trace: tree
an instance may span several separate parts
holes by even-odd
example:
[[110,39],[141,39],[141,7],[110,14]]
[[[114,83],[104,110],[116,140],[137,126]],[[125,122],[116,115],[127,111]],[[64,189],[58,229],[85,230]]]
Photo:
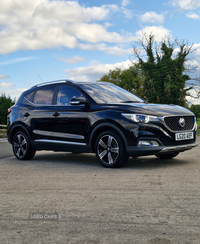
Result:
[[7,109],[11,107],[13,104],[14,106],[15,101],[14,101],[9,97],[11,96],[6,96],[4,92],[2,95],[1,93],[0,100],[0,124],[6,125],[7,123],[7,116],[8,114]]
[[[179,42],[177,38],[173,42],[167,37],[158,45],[155,40],[155,36],[151,34],[147,37],[145,33],[141,41],[136,42],[137,46],[133,46],[132,50],[135,56],[138,60],[140,66],[143,71],[145,76],[144,85],[144,94],[146,97],[148,102],[152,103],[171,104],[175,104],[183,106],[186,106],[186,98],[187,91],[192,88],[185,88],[185,82],[191,78],[186,74],[187,68],[184,66],[187,59],[188,54],[192,52],[192,45],[188,47],[188,43],[184,41]],[[139,45],[140,49],[137,49]],[[145,54],[143,57],[143,53]]]
[[200,118],[200,105],[191,105],[190,110],[194,113],[197,118]]
[[110,70],[108,74],[103,76],[100,80],[103,81],[110,82],[123,88],[129,91],[142,98],[144,97],[143,88],[144,77],[143,73],[138,64],[134,64],[134,65],[128,68],[129,69],[122,70],[119,68],[114,69],[116,70]]

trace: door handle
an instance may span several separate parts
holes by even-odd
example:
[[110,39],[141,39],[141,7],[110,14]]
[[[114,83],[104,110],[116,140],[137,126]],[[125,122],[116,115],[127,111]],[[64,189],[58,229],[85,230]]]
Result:
[[57,112],[56,112],[52,115],[55,117],[59,116],[60,114]]
[[31,115],[27,112],[23,115],[26,117],[30,116]]

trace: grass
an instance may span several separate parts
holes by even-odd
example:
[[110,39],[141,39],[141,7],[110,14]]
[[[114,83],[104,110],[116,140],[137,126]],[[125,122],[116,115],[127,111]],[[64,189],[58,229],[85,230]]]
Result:
[[198,118],[197,121],[197,126],[200,126],[200,118]]
[[[197,118],[197,122],[196,122],[198,127],[200,127],[200,122],[200,118]],[[200,136],[200,128],[197,130],[197,135]]]
[[0,138],[3,138],[5,135],[5,133],[1,132],[0,133]]
[[5,137],[7,133],[6,134],[6,130],[5,126],[1,125],[0,126],[0,138],[4,138]]

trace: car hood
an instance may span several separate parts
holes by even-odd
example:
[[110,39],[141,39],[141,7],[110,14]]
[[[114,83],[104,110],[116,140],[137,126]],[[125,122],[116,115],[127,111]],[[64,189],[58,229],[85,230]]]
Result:
[[190,111],[180,106],[174,105],[156,104],[137,103],[127,103],[126,105],[128,110],[131,110],[137,113],[141,113],[144,114],[146,113],[150,115],[159,116],[163,117],[164,116],[194,116],[194,114]]

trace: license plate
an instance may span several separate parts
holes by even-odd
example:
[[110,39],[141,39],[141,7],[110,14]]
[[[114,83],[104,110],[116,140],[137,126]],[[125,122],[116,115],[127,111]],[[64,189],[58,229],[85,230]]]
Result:
[[175,139],[176,141],[185,140],[193,139],[194,137],[194,136],[193,132],[187,132],[183,133],[176,133],[175,135]]

